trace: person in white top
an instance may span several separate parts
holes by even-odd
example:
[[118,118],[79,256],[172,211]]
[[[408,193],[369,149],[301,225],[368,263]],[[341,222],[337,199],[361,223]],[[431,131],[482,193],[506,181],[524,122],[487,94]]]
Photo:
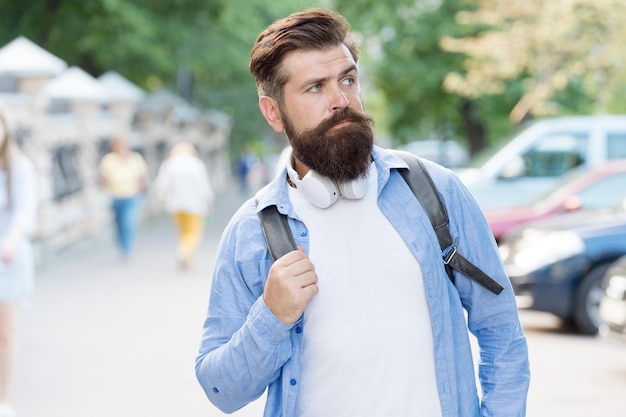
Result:
[[34,261],[30,237],[36,226],[37,206],[36,178],[33,164],[18,148],[12,140],[10,129],[5,113],[0,106],[0,417],[13,417],[16,413],[9,404],[11,373],[14,364],[18,303],[31,294],[34,284]]
[[186,269],[191,266],[198,246],[203,236],[205,217],[211,213],[214,201],[214,194],[206,166],[198,156],[195,147],[190,142],[180,142],[173,146],[168,157],[162,164],[159,170],[155,184],[158,195],[172,219],[177,229],[179,237],[177,251],[177,258],[181,268]]

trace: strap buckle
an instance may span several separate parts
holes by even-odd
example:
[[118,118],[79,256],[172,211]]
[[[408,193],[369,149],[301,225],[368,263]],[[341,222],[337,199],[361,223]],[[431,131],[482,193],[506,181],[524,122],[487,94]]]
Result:
[[452,245],[445,249],[443,255],[444,255],[443,260],[443,261],[445,265],[449,265],[452,259],[457,253],[457,248]]

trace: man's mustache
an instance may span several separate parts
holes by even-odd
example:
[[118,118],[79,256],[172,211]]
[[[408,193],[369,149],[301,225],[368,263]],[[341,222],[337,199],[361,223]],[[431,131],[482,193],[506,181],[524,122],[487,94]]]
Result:
[[321,122],[315,130],[318,132],[325,132],[329,130],[334,126],[339,123],[345,121],[350,121],[356,123],[372,123],[373,119],[365,113],[360,112],[353,109],[347,106],[346,108],[340,111],[334,113],[331,117]]

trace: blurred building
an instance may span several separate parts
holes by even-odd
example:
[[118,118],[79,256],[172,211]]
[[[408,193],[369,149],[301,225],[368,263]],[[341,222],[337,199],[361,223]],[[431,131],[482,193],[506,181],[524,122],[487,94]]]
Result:
[[[39,223],[35,238],[39,261],[73,243],[101,232],[110,225],[109,198],[98,185],[98,167],[100,159],[107,151],[110,138],[117,135],[125,137],[133,149],[143,154],[150,168],[151,180],[155,177],[159,166],[173,144],[185,139],[196,145],[200,156],[207,164],[216,192],[223,190],[229,179],[228,152],[227,146],[232,122],[229,116],[216,111],[197,109],[175,94],[165,90],[147,94],[115,71],[110,71],[96,78],[56,57],[24,37],[19,37],[0,48],[0,99],[11,112],[13,133],[23,151],[32,159],[37,169],[40,202]],[[148,191],[143,216],[149,216],[161,210],[154,193]]]

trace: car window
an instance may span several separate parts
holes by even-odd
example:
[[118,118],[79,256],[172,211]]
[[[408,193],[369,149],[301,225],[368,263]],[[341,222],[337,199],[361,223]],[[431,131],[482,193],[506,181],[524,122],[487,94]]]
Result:
[[547,177],[560,176],[574,168],[586,162],[586,151],[588,139],[588,134],[585,132],[553,132],[542,137],[537,141],[537,145],[527,151],[523,156],[525,167],[525,176],[530,177]]
[[588,187],[578,194],[583,208],[586,209],[612,208],[621,206],[626,198],[626,172],[614,175],[608,176]]
[[617,133],[609,133],[607,136],[607,153],[608,159],[615,159],[626,158],[626,132],[621,132]]

